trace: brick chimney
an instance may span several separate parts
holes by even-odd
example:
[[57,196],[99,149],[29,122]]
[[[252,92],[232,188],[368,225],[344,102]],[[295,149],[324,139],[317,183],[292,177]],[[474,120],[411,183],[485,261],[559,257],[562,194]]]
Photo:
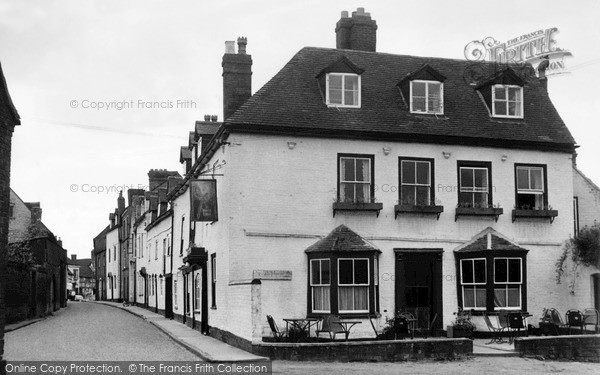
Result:
[[182,177],[179,173],[175,171],[169,171],[165,169],[152,169],[148,172],[149,182],[149,190],[154,192],[157,188],[161,187],[166,187],[166,182],[168,181],[168,177],[171,176]]
[[117,200],[117,204],[118,214],[120,215],[124,212],[125,208],[125,200],[123,196],[123,192],[121,189],[119,192],[119,196]]
[[72,254],[71,256],[71,260],[76,261],[77,259],[77,255],[76,254]]
[[223,110],[224,120],[226,120],[247,100],[251,97],[251,92],[252,60],[251,55],[246,54],[247,38],[241,37],[237,39],[238,49],[238,54],[235,53],[234,41],[226,41],[226,50],[222,60],[223,74]]
[[29,202],[25,205],[30,209],[31,215],[31,222],[32,224],[38,222],[40,222],[42,218],[42,210],[40,204],[40,202]]
[[371,19],[370,13],[365,12],[363,8],[357,8],[357,11],[353,12],[350,19],[347,11],[342,11],[341,15],[341,19],[337,22],[335,31],[336,33],[336,49],[346,49],[376,52],[376,34],[377,26],[375,21]]
[[539,76],[539,80],[543,87],[547,92],[548,89],[548,79],[546,75],[546,71],[549,66],[549,56],[547,55],[542,57],[542,61],[539,63],[537,68]]

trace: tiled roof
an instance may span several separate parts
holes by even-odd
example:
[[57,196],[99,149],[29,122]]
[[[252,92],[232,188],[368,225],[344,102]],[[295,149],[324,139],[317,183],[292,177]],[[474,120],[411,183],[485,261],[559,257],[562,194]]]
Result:
[[[489,227],[484,230],[473,237],[471,240],[455,249],[454,252],[464,253],[465,252],[472,252],[486,250],[505,250],[528,251],[528,250],[511,241],[503,236],[492,228]],[[488,246],[488,235],[490,238],[490,246]]]
[[370,251],[380,252],[380,250],[356,233],[344,225],[340,225],[324,238],[312,245],[305,250],[306,253],[321,252],[347,252]]
[[[492,118],[480,92],[476,88],[490,77],[497,76],[499,72],[490,65],[463,60],[419,57],[371,52],[307,47],[298,52],[276,75],[227,120],[226,126],[244,131],[269,131],[321,136],[386,139],[439,143],[484,145],[557,150],[569,152],[574,149],[575,142],[530,66],[513,70],[525,80],[524,91],[524,119],[506,119]],[[324,103],[323,88],[319,86],[317,76],[322,70],[344,57],[365,72],[361,76],[361,108],[330,108]],[[444,80],[444,115],[411,114],[407,102],[408,98],[403,97],[397,85],[404,78],[420,70],[426,65],[448,79]]]
[[20,117],[14,105],[10,96],[5,78],[3,72],[1,64],[0,65],[0,123],[3,123],[5,121],[13,125],[20,125]]
[[92,263],[92,259],[78,259],[74,260],[69,258],[67,258],[67,263],[71,265],[74,265],[79,266],[80,273],[80,277],[85,277],[90,278],[94,277],[94,273],[90,266]]

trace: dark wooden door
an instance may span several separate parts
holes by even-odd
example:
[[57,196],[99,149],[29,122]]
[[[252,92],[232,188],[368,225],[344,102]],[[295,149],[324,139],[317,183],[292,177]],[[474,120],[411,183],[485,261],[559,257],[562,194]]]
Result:
[[173,318],[173,314],[172,293],[172,275],[167,275],[165,278],[165,317],[171,319]]

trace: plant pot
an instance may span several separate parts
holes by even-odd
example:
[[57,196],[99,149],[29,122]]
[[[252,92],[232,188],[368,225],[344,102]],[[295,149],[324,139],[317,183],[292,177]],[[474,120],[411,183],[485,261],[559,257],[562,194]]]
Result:
[[472,327],[460,326],[447,326],[447,337],[450,338],[466,338],[473,339],[473,331],[474,331]]

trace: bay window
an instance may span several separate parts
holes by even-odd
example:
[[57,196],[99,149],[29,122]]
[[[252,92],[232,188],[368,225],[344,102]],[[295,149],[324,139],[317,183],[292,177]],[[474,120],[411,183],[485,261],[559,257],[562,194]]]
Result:
[[353,256],[349,254],[341,256],[337,254],[327,253],[314,253],[309,256],[309,276],[308,315],[330,314],[353,315],[375,313],[378,304],[377,257],[377,252],[364,252]]

